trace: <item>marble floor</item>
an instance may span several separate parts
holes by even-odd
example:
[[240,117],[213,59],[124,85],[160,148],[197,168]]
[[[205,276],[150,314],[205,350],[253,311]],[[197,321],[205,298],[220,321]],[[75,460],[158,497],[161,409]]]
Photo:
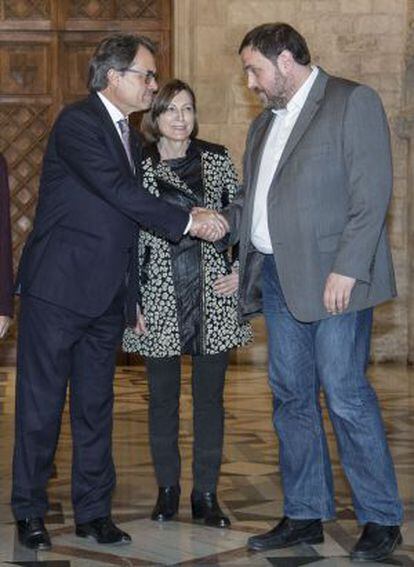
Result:
[[[55,473],[50,483],[51,510],[47,517],[47,524],[53,539],[53,549],[49,552],[35,553],[24,549],[18,543],[9,507],[9,497],[11,477],[10,468],[13,440],[14,368],[0,368],[0,565],[13,565],[61,567],[126,565],[245,566],[277,566],[290,567],[309,564],[339,567],[350,564],[347,556],[359,532],[351,508],[349,490],[339,464],[332,431],[327,422],[327,429],[334,467],[338,516],[336,521],[325,524],[325,543],[313,546],[303,545],[284,550],[261,553],[247,552],[245,544],[249,535],[262,532],[273,526],[282,512],[282,500],[277,459],[277,445],[271,422],[271,402],[267,385],[265,347],[259,342],[233,356],[226,386],[226,432],[224,456],[219,491],[221,504],[232,520],[232,530],[221,530],[204,527],[191,521],[189,498],[191,490],[191,449],[192,444],[190,374],[189,362],[185,360],[181,407],[182,417],[180,435],[183,474],[181,507],[178,520],[161,525],[148,519],[157,494],[147,440],[147,391],[143,366],[121,367],[117,371],[114,438],[114,452],[118,475],[118,485],[113,501],[113,514],[117,522],[133,536],[133,543],[127,547],[99,546],[76,537],[74,533],[70,497],[70,462],[71,446],[68,417],[65,413],[57,456]],[[414,566],[414,369],[391,365],[378,365],[370,368],[370,375],[379,395],[406,512],[403,530],[404,544],[385,564]]]

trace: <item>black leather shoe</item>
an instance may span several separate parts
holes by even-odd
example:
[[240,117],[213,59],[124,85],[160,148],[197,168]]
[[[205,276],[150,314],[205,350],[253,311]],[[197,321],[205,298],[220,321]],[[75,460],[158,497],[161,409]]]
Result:
[[212,527],[223,528],[229,527],[231,523],[228,517],[224,514],[219,505],[217,500],[216,493],[212,492],[203,492],[193,491],[191,495],[192,517],[196,520],[203,520],[205,525]]
[[127,544],[131,542],[131,537],[125,532],[119,529],[113,522],[111,516],[106,516],[104,517],[98,518],[86,523],[76,525],[76,535],[85,538],[92,539],[101,544]]
[[159,487],[159,492],[156,504],[152,512],[151,517],[152,521],[160,521],[160,522],[172,520],[177,513],[178,512],[180,496],[180,488],[177,484],[176,486]]
[[394,551],[396,547],[402,543],[402,538],[399,526],[386,526],[374,523],[367,523],[364,527],[363,531],[358,541],[351,552],[351,560],[356,561],[377,561],[385,559]]
[[17,521],[18,537],[20,543],[27,548],[35,550],[47,550],[51,549],[51,543],[49,535],[44,525],[44,522],[42,518],[26,518],[26,519]]
[[322,543],[324,540],[322,523],[320,519],[297,520],[284,517],[277,526],[268,532],[260,535],[249,537],[247,545],[248,549],[258,551],[282,548],[293,546],[302,543],[315,544]]

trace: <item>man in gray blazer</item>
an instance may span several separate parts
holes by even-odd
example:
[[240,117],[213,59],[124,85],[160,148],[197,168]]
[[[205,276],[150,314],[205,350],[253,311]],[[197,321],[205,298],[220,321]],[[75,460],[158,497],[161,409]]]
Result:
[[322,522],[335,517],[332,473],[319,402],[320,390],[323,390],[337,439],[342,465],[351,486],[355,513],[364,530],[350,556],[357,560],[379,560],[390,554],[401,541],[402,510],[393,466],[375,394],[365,375],[369,355],[373,307],[396,295],[392,262],[385,226],[385,220],[392,189],[392,170],[388,124],[380,99],[371,88],[343,79],[330,76],[310,63],[310,55],[304,38],[288,24],[264,24],[249,32],[243,40],[239,51],[250,89],[258,94],[266,108],[253,122],[248,134],[244,163],[244,188],[237,202],[227,212],[231,227],[230,240],[240,239],[240,310],[244,317],[263,311],[268,329],[269,379],[274,398],[274,424],[280,443],[280,464],[284,494],[284,519],[270,532],[249,538],[248,547],[253,550],[287,547],[301,542],[318,543],[323,541]]

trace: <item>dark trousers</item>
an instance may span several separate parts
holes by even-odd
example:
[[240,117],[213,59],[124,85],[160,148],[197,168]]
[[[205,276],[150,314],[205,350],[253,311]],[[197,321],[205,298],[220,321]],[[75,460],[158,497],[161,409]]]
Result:
[[[193,481],[194,489],[203,492],[215,492],[219,476],[222,454],[224,430],[224,417],[223,394],[225,375],[228,364],[228,351],[213,355],[192,356],[193,429],[194,433],[193,452]],[[149,421],[150,443],[157,482],[159,486],[172,486],[179,483],[180,473],[180,456],[178,444],[179,432],[179,407],[181,372],[181,361],[179,355],[168,358],[146,358],[150,396],[149,409]]]
[[124,324],[123,309],[123,293],[120,292],[106,312],[98,318],[92,319],[71,312],[33,297],[22,297],[19,330],[16,393],[16,420],[13,474],[12,507],[16,519],[43,517],[48,509],[46,486],[50,475],[59,434],[68,381],[70,376],[70,411],[73,445],[72,478],[72,498],[76,522],[80,523],[109,514],[111,494],[115,484],[115,475],[111,447],[113,395],[113,381],[116,347],[120,340]]

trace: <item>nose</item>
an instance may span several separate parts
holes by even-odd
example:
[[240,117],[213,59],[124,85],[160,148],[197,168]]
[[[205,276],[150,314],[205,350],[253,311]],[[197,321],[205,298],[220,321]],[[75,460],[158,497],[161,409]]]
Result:
[[248,88],[252,90],[253,89],[256,87],[257,87],[257,82],[255,77],[253,74],[253,73],[248,72],[247,75],[247,84]]
[[151,81],[149,85],[148,85],[151,90],[155,92],[156,91],[158,90],[158,83],[156,78],[155,77],[151,77]]

